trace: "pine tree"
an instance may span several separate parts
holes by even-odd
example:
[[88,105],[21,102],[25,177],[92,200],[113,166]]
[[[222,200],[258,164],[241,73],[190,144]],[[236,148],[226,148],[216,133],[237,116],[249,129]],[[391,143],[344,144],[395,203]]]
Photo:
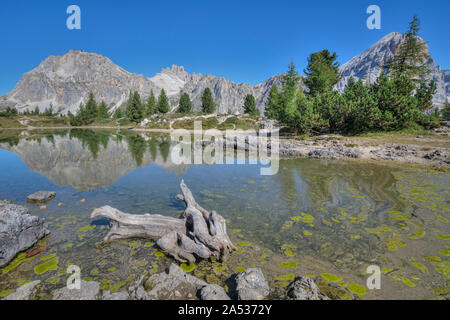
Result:
[[254,96],[252,94],[248,94],[245,99],[244,106],[243,105],[244,111],[244,113],[251,115],[254,115],[259,116],[259,111],[256,107],[256,104]]
[[164,90],[165,89],[162,89],[158,99],[158,103],[157,106],[158,112],[163,113],[167,113],[169,110],[169,106],[168,99]]
[[143,117],[143,110],[141,101],[139,93],[136,90],[130,97],[127,107],[127,116],[129,120],[136,123],[142,121]]
[[98,118],[102,119],[106,119],[109,118],[108,108],[105,102],[103,101],[102,101],[98,108]]
[[441,112],[442,118],[442,119],[446,121],[450,121],[450,104],[447,98],[446,101],[445,106]]
[[212,96],[211,90],[209,88],[205,88],[202,95],[201,99],[202,103],[202,112],[206,114],[210,114],[214,113],[216,109],[216,104],[215,106],[214,100]]
[[32,113],[34,115],[40,115],[40,111],[38,106],[37,105]]
[[292,121],[294,117],[297,110],[297,93],[300,86],[299,80],[299,76],[295,65],[293,61],[291,61],[288,67],[288,71],[282,78],[282,82],[283,86],[281,99],[279,120],[284,122],[287,124]]
[[114,113],[113,116],[114,119],[119,119],[123,117],[123,114],[121,109],[119,108],[117,108]]
[[421,81],[430,71],[427,65],[428,56],[426,42],[420,39],[418,35],[420,28],[420,20],[415,13],[409,25],[409,29],[405,35],[402,43],[392,59],[386,63],[384,67],[391,77],[397,78],[403,76],[407,77],[416,81]]
[[277,84],[273,84],[269,93],[268,100],[265,111],[265,115],[267,118],[276,120],[279,119],[280,111],[280,96],[278,90]]
[[315,95],[329,91],[340,81],[341,77],[339,70],[339,63],[336,61],[337,57],[336,53],[330,54],[329,50],[323,50],[312,54],[307,58],[308,65],[304,72],[307,77],[304,82],[308,88],[311,95]]
[[183,93],[180,98],[179,105],[178,109],[177,110],[178,113],[188,113],[192,112],[192,101],[191,101],[188,93]]
[[87,102],[85,106],[85,109],[86,115],[89,119],[93,119],[97,117],[98,113],[98,109],[97,104],[95,100],[94,94],[91,92],[90,92],[88,101]]
[[146,116],[148,116],[156,113],[157,109],[157,105],[155,96],[154,95],[153,90],[151,90],[151,92],[146,104]]

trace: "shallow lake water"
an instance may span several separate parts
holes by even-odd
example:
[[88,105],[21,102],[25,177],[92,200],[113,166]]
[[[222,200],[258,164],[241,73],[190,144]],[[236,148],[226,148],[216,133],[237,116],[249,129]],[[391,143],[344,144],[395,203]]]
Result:
[[[108,231],[109,225],[106,219],[90,219],[92,209],[108,204],[122,211],[135,214],[152,213],[178,217],[185,205],[176,199],[183,178],[199,203],[208,210],[215,210],[227,219],[228,233],[238,249],[224,261],[202,261],[194,265],[182,265],[187,271],[210,282],[222,285],[231,290],[230,276],[247,268],[260,266],[271,287],[271,298],[283,298],[283,289],[295,276],[306,275],[314,277],[323,292],[336,299],[349,299],[351,293],[355,299],[449,299],[450,209],[449,173],[411,165],[380,163],[302,159],[280,160],[279,172],[272,176],[261,176],[259,165],[174,165],[170,156],[172,145],[168,135],[119,131],[72,130],[55,132],[34,131],[23,133],[0,132],[0,199],[8,199],[25,206],[48,222],[51,234],[27,252],[41,248],[42,252],[27,259],[23,252],[8,266],[0,270],[0,295],[4,296],[25,282],[37,279],[43,280],[39,298],[50,299],[52,291],[65,285],[67,267],[72,264],[80,266],[83,279],[100,281],[104,290],[123,291],[139,276],[160,272],[173,261],[161,253],[150,239],[129,239],[105,244],[101,241]],[[26,196],[39,190],[54,190],[57,194],[44,211],[26,202]],[[371,291],[366,287],[367,269],[372,264],[381,269],[381,289]]]

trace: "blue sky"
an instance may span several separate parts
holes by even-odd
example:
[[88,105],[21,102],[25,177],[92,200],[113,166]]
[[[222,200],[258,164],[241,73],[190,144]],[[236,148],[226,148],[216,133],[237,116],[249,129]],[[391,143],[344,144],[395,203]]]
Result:
[[[337,52],[341,65],[361,52],[385,35],[393,31],[405,32],[413,12],[417,12],[422,21],[421,36],[430,43],[431,53],[436,63],[444,69],[450,69],[450,18],[450,0],[401,0],[389,1],[371,0],[295,1],[291,0],[265,1],[241,0],[211,1],[195,0],[173,1],[134,0],[122,1],[94,1],[70,0],[40,1],[2,0],[0,7],[0,95],[10,92],[24,73],[34,68],[49,55],[62,55],[71,49],[81,49],[102,54],[130,72],[144,74],[151,77],[163,68],[174,64],[183,65],[187,71],[226,77],[233,81],[255,84],[262,82],[273,75],[285,71],[290,60],[294,59],[300,72],[304,69],[309,54],[326,48]],[[81,9],[82,30],[67,30],[66,25],[66,7],[76,3]],[[381,8],[381,30],[369,30],[366,26],[366,8],[373,3]]]

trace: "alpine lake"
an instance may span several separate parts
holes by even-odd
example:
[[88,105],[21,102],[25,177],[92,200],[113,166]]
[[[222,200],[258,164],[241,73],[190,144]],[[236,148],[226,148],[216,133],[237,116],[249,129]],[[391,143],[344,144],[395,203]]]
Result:
[[[99,281],[104,289],[114,292],[126,290],[138,276],[162,272],[174,260],[162,253],[152,240],[140,238],[102,243],[109,227],[108,219],[90,219],[92,209],[107,205],[132,214],[152,213],[179,217],[185,206],[176,197],[181,179],[185,181],[199,204],[208,210],[215,210],[226,218],[228,234],[238,249],[223,261],[206,260],[180,266],[186,271],[211,283],[218,284],[232,291],[231,276],[248,268],[260,267],[271,288],[270,299],[282,299],[286,286],[297,276],[312,276],[323,293],[334,299],[450,299],[450,261],[450,195],[449,172],[414,165],[351,160],[281,159],[277,175],[261,176],[259,164],[175,165],[170,156],[173,146],[169,134],[137,133],[129,130],[72,130],[52,131],[0,131],[0,199],[7,199],[24,206],[47,222],[50,234],[28,251],[39,250],[38,254],[28,256],[22,252],[7,266],[0,270],[0,299],[24,283],[38,279],[42,280],[38,299],[51,299],[53,290],[64,287],[68,278],[67,269],[72,264],[80,267],[82,279]],[[45,210],[26,202],[26,196],[40,190],[56,191],[56,197],[48,203]],[[374,265],[381,269],[381,288],[373,291],[367,288],[367,268]]]

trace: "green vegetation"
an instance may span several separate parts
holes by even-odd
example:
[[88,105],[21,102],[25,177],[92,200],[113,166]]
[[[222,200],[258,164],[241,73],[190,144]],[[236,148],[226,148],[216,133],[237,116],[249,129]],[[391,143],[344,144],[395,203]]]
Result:
[[441,111],[441,115],[443,120],[450,121],[450,104],[447,98],[444,109]]
[[248,94],[245,99],[244,106],[244,111],[245,113],[250,115],[259,116],[260,114],[259,110],[256,108],[256,104],[254,96],[250,94]]
[[167,113],[169,110],[169,106],[168,99],[167,97],[164,89],[162,89],[158,99],[157,108],[160,113]]
[[179,106],[177,110],[178,113],[191,113],[192,111],[192,102],[190,98],[188,93],[183,93],[180,98],[179,105]]
[[149,97],[145,106],[145,113],[147,116],[155,114],[157,110],[157,106],[156,99],[154,95],[154,94],[152,89]]
[[144,112],[142,104],[139,93],[136,91],[131,95],[130,93],[130,97],[127,104],[127,109],[126,111],[127,117],[130,121],[138,123],[139,122],[143,120],[144,116]]
[[214,102],[211,91],[209,88],[205,88],[202,95],[201,99],[202,103],[202,112],[205,114],[210,114],[215,112],[216,108],[215,102]]
[[356,81],[351,77],[343,94],[333,89],[334,85],[340,81],[339,65],[336,61],[337,55],[326,50],[311,54],[308,59],[308,66],[304,72],[306,76],[303,81],[308,89],[307,93],[303,92],[300,79],[293,62],[289,65],[287,74],[282,79],[283,86],[281,92],[274,86],[270,91],[266,114],[270,118],[278,120],[288,131],[299,133],[337,133],[354,134],[370,131],[387,131],[400,130],[417,126],[429,129],[438,126],[438,115],[427,112],[432,108],[432,98],[436,90],[435,82],[426,80],[426,57],[424,53],[424,44],[418,40],[419,20],[415,15],[404,42],[400,47],[396,56],[385,67],[385,72],[381,74],[374,84],[366,84],[362,80]]

